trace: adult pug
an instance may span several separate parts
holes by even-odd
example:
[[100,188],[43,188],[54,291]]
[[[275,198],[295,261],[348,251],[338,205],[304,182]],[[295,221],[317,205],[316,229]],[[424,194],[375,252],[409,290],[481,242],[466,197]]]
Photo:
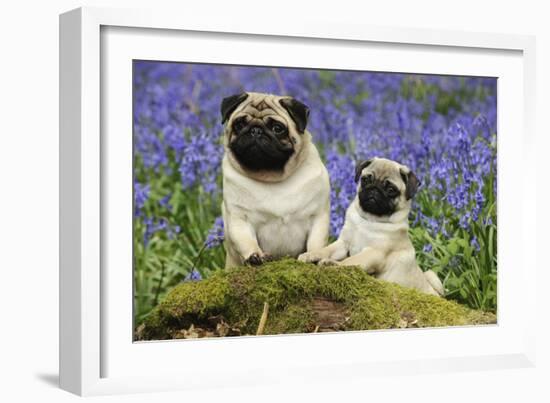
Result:
[[222,210],[225,232],[226,267],[244,264],[258,265],[270,259],[285,256],[297,257],[302,252],[320,249],[327,244],[329,225],[329,179],[328,174],[311,139],[311,135],[306,129],[309,113],[308,107],[291,97],[249,92],[224,98],[221,105],[222,122],[224,126],[224,143],[225,153],[222,164],[223,182],[223,197]]
[[380,158],[375,158],[360,163],[356,169],[357,195],[347,210],[345,222],[338,240],[324,248],[300,255],[298,260],[323,264],[335,264],[347,266],[360,266],[378,278],[435,295],[443,295],[444,291],[442,283],[433,271],[423,272],[416,263],[415,251],[408,234],[408,217],[411,206],[411,200],[417,191],[419,182],[414,173],[407,167],[391,160]]

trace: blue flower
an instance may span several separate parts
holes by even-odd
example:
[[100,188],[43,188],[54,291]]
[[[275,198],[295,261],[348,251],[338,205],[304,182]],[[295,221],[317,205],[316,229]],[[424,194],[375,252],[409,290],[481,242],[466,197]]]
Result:
[[170,201],[172,195],[168,195],[159,200],[159,204],[163,207],[169,210],[173,209],[172,208],[172,206],[169,201]]
[[355,196],[356,190],[356,185],[354,181],[354,161],[350,156],[342,155],[332,149],[327,152],[327,160],[326,167],[328,171],[331,183],[330,202],[331,209],[330,220],[330,235],[337,236],[342,228],[344,221],[345,213],[351,202]]
[[221,144],[217,143],[211,135],[206,132],[202,131],[195,134],[182,151],[182,158],[179,168],[183,189],[189,188],[197,184],[201,184],[206,192],[210,193],[216,189],[215,182],[220,171],[221,159],[223,152]]
[[198,281],[202,280],[202,276],[199,271],[194,268],[191,272],[186,275],[183,281],[185,282],[189,282]]
[[224,223],[222,217],[217,217],[212,227],[209,231],[206,239],[205,244],[206,249],[211,249],[221,244],[224,240]]
[[471,217],[471,213],[469,212],[464,212],[460,218],[459,221],[459,226],[464,229],[468,229],[469,227]]
[[141,216],[143,208],[149,197],[150,193],[150,184],[144,185],[138,182],[134,182],[134,197],[135,203],[134,216]]
[[478,241],[477,237],[473,236],[471,240],[470,241],[470,245],[475,249],[473,250],[479,251],[480,249],[480,245]]

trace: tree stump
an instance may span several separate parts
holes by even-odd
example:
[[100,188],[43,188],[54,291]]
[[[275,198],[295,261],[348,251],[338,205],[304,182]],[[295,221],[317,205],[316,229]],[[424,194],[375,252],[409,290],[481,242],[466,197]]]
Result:
[[180,338],[225,337],[257,334],[263,313],[262,334],[279,334],[336,331],[494,324],[497,318],[493,313],[473,310],[456,302],[425,294],[374,278],[358,267],[325,266],[321,267],[299,262],[293,259],[285,259],[254,267],[245,266],[216,272],[206,280],[181,283],[173,289],[135,331],[135,340],[156,340]]

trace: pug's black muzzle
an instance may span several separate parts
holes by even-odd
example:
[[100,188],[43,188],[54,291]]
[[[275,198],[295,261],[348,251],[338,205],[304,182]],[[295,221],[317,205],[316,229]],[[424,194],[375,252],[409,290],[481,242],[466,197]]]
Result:
[[391,198],[386,195],[383,189],[377,185],[371,185],[366,187],[361,188],[358,195],[360,206],[366,212],[379,216],[390,215],[395,212],[395,207]]
[[260,126],[253,126],[240,133],[230,144],[230,149],[241,164],[248,169],[255,171],[266,170],[282,170],[290,157],[294,151],[292,146],[284,144],[274,135],[268,130]]

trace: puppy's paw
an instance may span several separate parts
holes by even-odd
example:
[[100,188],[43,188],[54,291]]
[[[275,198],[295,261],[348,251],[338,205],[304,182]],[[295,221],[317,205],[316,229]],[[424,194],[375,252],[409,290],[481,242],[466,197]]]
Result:
[[306,252],[298,256],[298,260],[305,263],[316,263],[322,260],[322,256],[313,252]]
[[266,262],[272,261],[273,259],[272,255],[267,254],[263,254],[255,252],[250,255],[244,262],[246,265],[257,266],[261,265]]
[[263,254],[262,257],[263,263],[270,262],[276,260],[272,255],[268,254]]
[[321,259],[317,264],[320,266],[335,266],[339,265],[339,262],[331,259],[325,258],[326,259]]

